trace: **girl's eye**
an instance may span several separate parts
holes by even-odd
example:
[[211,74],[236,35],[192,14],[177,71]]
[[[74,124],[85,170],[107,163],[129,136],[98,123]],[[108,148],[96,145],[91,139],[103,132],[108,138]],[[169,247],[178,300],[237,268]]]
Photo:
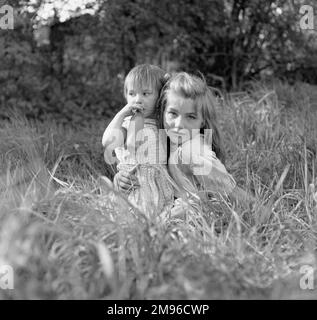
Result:
[[176,116],[176,113],[172,111],[169,111],[168,114],[172,116]]
[[133,92],[129,92],[130,97],[131,96],[134,96],[136,94]]
[[195,118],[197,117],[193,115],[189,115],[188,117],[193,120],[197,119]]
[[152,93],[149,92],[144,92],[144,96],[148,96]]

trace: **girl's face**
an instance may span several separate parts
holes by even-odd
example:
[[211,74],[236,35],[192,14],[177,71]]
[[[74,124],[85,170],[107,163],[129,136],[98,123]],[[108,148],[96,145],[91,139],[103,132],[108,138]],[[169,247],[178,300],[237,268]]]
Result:
[[170,90],[167,94],[166,105],[163,117],[164,123],[164,127],[170,139],[173,144],[179,145],[185,142],[200,133],[200,129],[203,125],[203,120],[201,110],[197,110],[193,99],[185,98]]
[[150,117],[154,115],[156,102],[158,98],[158,94],[157,91],[149,86],[145,87],[133,86],[132,83],[128,83],[127,88],[127,102],[128,104],[141,106],[143,109],[144,117]]

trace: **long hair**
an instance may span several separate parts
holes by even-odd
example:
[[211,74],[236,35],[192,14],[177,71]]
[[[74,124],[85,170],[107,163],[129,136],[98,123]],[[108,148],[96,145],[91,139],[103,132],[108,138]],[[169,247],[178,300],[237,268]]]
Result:
[[[193,100],[195,104],[195,108],[202,111],[203,124],[199,132],[204,136],[206,142],[211,146],[217,157],[224,165],[225,161],[225,157],[220,134],[218,127],[216,113],[216,107],[217,101],[211,89],[207,84],[203,76],[199,77],[184,72],[180,72],[171,76],[170,78],[164,86],[161,91],[160,97],[157,106],[157,115],[159,128],[164,128],[164,116],[168,93],[173,92],[184,98]],[[168,153],[170,143],[168,138]]]

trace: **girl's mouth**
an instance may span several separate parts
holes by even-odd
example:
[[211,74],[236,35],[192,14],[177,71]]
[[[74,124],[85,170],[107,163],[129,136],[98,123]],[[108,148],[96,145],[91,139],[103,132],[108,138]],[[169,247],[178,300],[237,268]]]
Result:
[[175,129],[169,129],[168,128],[167,133],[172,135],[174,136],[189,137],[193,137],[200,133],[200,129],[181,129],[178,131],[173,130]]
[[190,139],[190,134],[188,130],[183,131],[177,131],[169,130],[168,129],[167,134],[173,142],[179,144],[177,145],[182,144],[189,139]]
[[188,131],[187,130],[183,131],[184,130],[180,131],[168,130],[168,133],[170,133],[174,135],[183,136],[188,135]]

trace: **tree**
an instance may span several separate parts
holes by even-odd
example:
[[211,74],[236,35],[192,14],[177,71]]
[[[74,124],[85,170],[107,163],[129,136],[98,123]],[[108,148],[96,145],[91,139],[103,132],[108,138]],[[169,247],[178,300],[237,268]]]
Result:
[[50,45],[45,50],[36,47],[33,35],[33,25],[40,22],[37,13],[40,6],[51,0],[23,1],[16,0],[9,3],[14,4],[17,15],[15,31],[10,33],[6,30],[0,30],[0,41],[3,49],[0,53],[3,62],[0,67],[0,79],[5,83],[0,88],[0,112],[12,107],[20,108],[37,117],[49,112],[60,117],[60,121],[76,120],[84,122],[88,114],[98,116],[109,116],[124,103],[122,91],[124,77],[132,67],[139,63],[147,62],[159,65],[170,71],[181,70],[192,72],[202,72],[206,77],[209,84],[235,90],[242,86],[247,81],[269,75],[291,81],[302,80],[317,84],[317,48],[316,32],[299,29],[300,13],[300,5],[305,4],[313,5],[313,0],[270,0],[266,1],[226,0],[160,0],[97,0],[94,4],[98,8],[93,16],[84,14],[61,23],[58,9],[55,15],[55,20],[46,21],[51,32]]
[[266,72],[282,77],[289,76],[290,67],[293,71],[298,67],[297,60],[300,51],[303,57],[311,48],[302,33],[298,28],[300,1],[278,0],[261,1],[231,0],[224,1],[216,0],[187,0],[169,1],[163,0],[159,2],[146,0],[112,1],[100,1],[100,12],[102,19],[104,41],[100,41],[110,53],[122,62],[118,64],[124,67],[124,74],[137,63],[145,60],[163,63],[157,55],[164,56],[166,60],[178,59],[180,69],[192,71],[198,70],[207,75],[208,80],[225,83],[227,88],[236,88],[245,81],[257,77]]

